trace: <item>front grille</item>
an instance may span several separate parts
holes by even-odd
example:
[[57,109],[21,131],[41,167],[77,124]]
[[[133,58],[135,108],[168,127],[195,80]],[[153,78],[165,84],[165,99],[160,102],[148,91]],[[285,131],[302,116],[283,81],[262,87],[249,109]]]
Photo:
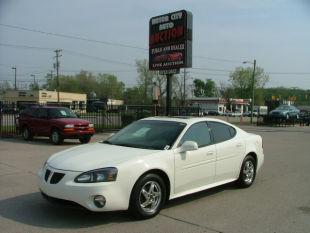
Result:
[[48,169],[46,169],[46,172],[44,178],[47,183],[47,181],[50,175],[51,171]]
[[64,173],[60,173],[54,172],[51,178],[50,183],[52,184],[56,184],[63,178],[65,174]]
[[88,124],[86,125],[76,125],[73,127],[77,130],[84,130],[88,129]]

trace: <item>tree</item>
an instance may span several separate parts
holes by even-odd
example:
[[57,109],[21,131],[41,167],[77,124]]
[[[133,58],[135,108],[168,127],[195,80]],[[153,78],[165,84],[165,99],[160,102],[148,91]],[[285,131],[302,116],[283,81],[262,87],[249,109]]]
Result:
[[0,84],[0,94],[4,94],[6,92],[4,91],[11,90],[12,90],[12,86],[11,85],[8,81],[4,81],[4,82]]
[[[75,75],[59,76],[60,91],[79,93],[86,93],[88,97],[92,97],[94,92],[98,98],[105,98],[122,99],[125,88],[125,84],[117,79],[116,75],[108,74],[102,74],[94,75],[90,72],[85,71],[81,71],[81,72]],[[47,83],[45,88],[49,90],[57,90],[57,81],[55,76],[53,79],[48,79]]]
[[195,79],[194,82],[194,93],[195,97],[212,97],[216,96],[216,94],[217,90],[216,85],[214,81],[210,79],[207,79],[205,82],[199,79]]
[[30,84],[29,85],[29,89],[33,91],[36,91],[40,89],[39,85],[37,84],[39,83],[32,83]]
[[137,60],[136,63],[138,75],[138,87],[143,90],[143,104],[150,104],[152,100],[152,90],[153,84],[154,72],[150,71],[148,66],[148,62],[145,58],[144,60]]
[[[230,81],[236,92],[239,98],[251,98],[252,84],[252,80],[253,68],[250,67],[246,68],[241,67],[237,67],[230,75]],[[269,76],[264,72],[263,68],[260,67],[256,67],[254,79],[254,87],[255,89],[259,88],[263,88],[265,85],[269,80]]]

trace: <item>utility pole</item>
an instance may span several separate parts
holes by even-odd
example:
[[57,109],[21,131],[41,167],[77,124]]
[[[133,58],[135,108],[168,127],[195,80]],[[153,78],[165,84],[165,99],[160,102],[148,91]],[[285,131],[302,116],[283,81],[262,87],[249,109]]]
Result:
[[16,66],[11,68],[13,69],[15,73],[14,78],[15,76],[14,89],[15,90],[17,90],[17,82],[16,78],[17,74],[17,70]]
[[55,59],[56,57],[56,75],[57,91],[57,99],[58,105],[60,104],[59,89],[59,57],[60,57],[62,56],[58,54],[63,50],[58,49],[56,50],[55,51],[56,55]]
[[183,108],[185,106],[186,92],[186,70],[184,67],[184,75],[183,79],[184,77],[183,84]]
[[35,86],[36,83],[35,76],[36,75],[32,74],[29,76],[33,77],[33,82]]
[[255,80],[255,75],[256,63],[256,59],[254,59],[253,67],[252,80],[252,96],[251,109],[252,107],[251,116],[251,124],[253,123],[253,119],[254,103],[254,96]]

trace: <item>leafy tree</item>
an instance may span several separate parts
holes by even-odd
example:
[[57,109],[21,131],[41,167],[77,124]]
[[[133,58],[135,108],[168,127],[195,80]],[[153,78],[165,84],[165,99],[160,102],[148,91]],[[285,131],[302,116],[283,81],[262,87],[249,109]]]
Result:
[[194,95],[197,97],[212,97],[216,96],[216,94],[217,90],[216,85],[214,81],[210,79],[207,79],[205,82],[199,79],[195,79],[194,82]]
[[39,83],[32,83],[29,85],[29,89],[33,91],[36,91],[40,89],[39,85],[37,84]]
[[11,85],[8,81],[4,81],[3,83],[0,83],[0,94],[4,94],[6,92],[4,91],[11,90],[13,89]]
[[[96,76],[90,72],[82,71],[78,74],[74,75],[60,76],[59,81],[60,91],[78,93],[87,93],[88,97],[92,97],[95,92],[98,98],[106,97],[116,99],[122,99],[125,87],[124,83],[119,81],[116,76],[109,74],[99,74]],[[45,88],[49,90],[57,90],[57,81],[55,76],[53,79],[48,79],[47,84]]]
[[[235,89],[236,93],[237,94],[239,98],[251,98],[252,80],[253,68],[250,67],[246,68],[241,67],[237,67],[230,75],[230,81],[232,85]],[[259,67],[256,67],[254,79],[254,87],[255,89],[259,88],[263,88],[268,81],[269,77],[266,73],[265,75],[263,68]]]

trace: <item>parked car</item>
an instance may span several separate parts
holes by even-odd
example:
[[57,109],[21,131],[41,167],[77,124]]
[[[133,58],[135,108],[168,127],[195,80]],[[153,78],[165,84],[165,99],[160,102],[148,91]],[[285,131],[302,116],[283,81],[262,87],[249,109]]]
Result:
[[280,106],[274,110],[273,110],[268,114],[272,117],[276,118],[291,119],[293,118],[297,119],[299,118],[300,110],[297,108],[293,106],[285,105],[281,105],[283,106]]
[[261,168],[264,158],[262,140],[261,136],[248,133],[239,128],[224,121],[208,118],[201,118],[181,117],[177,118],[151,117],[134,122],[105,141],[69,149],[51,156],[45,163],[38,173],[39,187],[44,197],[51,201],[60,199],[72,201],[92,211],[101,211],[128,210],[135,216],[143,219],[152,217],[158,214],[165,201],[234,181],[240,186],[245,188],[252,185],[256,176],[256,172]]
[[94,128],[93,124],[86,120],[80,119],[70,109],[63,107],[41,106],[31,106],[23,111],[17,119],[17,124],[18,130],[20,130],[25,141],[26,140],[31,140],[35,136],[45,136],[50,137],[51,141],[55,144],[61,144],[64,139],[79,139],[81,143],[88,143],[93,135],[94,133]]
[[220,111],[214,110],[209,110],[207,115],[217,116],[220,115],[219,112]]
[[236,112],[230,112],[229,111],[228,116],[233,117],[239,117],[243,114],[239,111],[234,111]]

